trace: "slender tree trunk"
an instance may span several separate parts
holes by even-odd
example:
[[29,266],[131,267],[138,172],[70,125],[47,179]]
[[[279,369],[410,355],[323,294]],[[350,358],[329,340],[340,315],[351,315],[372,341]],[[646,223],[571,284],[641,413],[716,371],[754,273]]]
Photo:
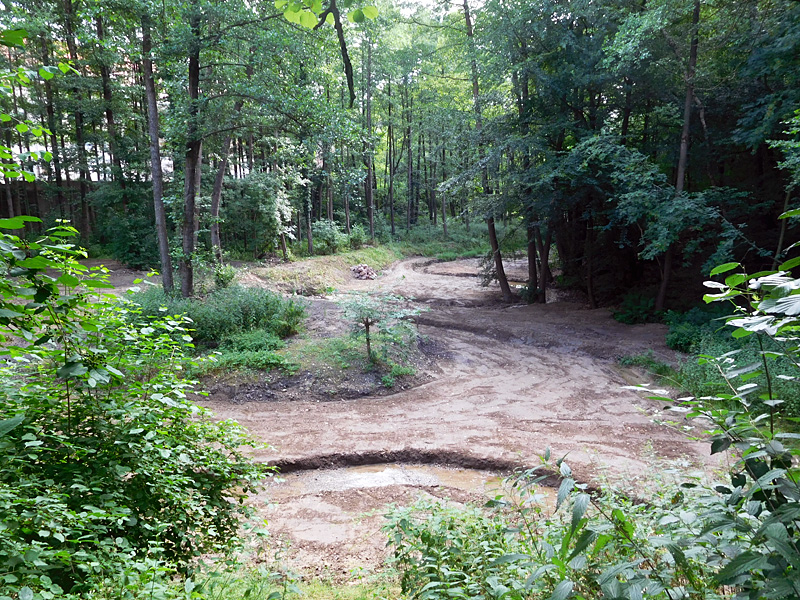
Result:
[[193,295],[194,283],[193,259],[195,234],[194,230],[195,214],[197,170],[199,164],[202,141],[199,131],[199,108],[198,104],[200,72],[200,12],[195,0],[191,5],[190,24],[191,36],[188,55],[188,92],[190,101],[184,171],[184,193],[182,235],[182,253],[179,265],[181,284],[181,295],[185,298]]
[[370,140],[367,145],[366,152],[367,171],[366,186],[366,198],[368,214],[370,237],[373,244],[375,239],[373,182],[374,176],[373,145],[371,140],[372,132],[372,41],[368,36],[367,41],[367,62],[366,85],[366,119],[367,135]]
[[109,138],[109,151],[113,168],[112,173],[112,179],[119,182],[122,193],[123,212],[127,212],[127,201],[126,184],[118,147],[117,129],[112,104],[113,96],[111,87],[110,70],[106,63],[104,43],[104,26],[103,17],[98,15],[95,20],[98,39],[101,47],[100,69],[107,127]]
[[[478,74],[473,30],[470,13],[468,0],[464,0],[463,7],[470,54],[470,62],[474,110],[476,119],[476,131],[480,137],[482,133],[482,112],[480,104]],[[491,247],[495,264],[496,275],[505,301],[512,302],[512,294],[505,274],[494,222],[494,217],[491,213],[487,219]],[[482,171],[482,181],[484,193],[488,190],[488,173],[485,166]],[[479,140],[479,159],[483,159],[483,143]],[[465,218],[468,224],[468,216],[465,210]]]
[[391,234],[393,238],[395,234],[395,217],[394,194],[394,170],[395,150],[394,127],[392,121],[392,106],[391,83],[391,77],[389,76],[387,84],[388,108],[388,171],[389,182],[388,193],[388,200],[390,212],[390,218]]
[[[686,79],[686,90],[683,119],[683,126],[681,136],[675,191],[676,197],[683,193],[685,184],[688,160],[688,150],[690,138],[690,130],[692,106],[694,97],[695,80],[699,40],[700,0],[695,0],[692,21],[692,29],[689,61],[687,66]],[[664,258],[661,283],[655,303],[655,310],[660,311],[664,309],[667,291],[668,289],[676,241],[667,248]]]
[[[81,238],[87,242],[91,234],[91,228],[89,216],[88,193],[88,185],[89,177],[84,136],[84,116],[82,108],[77,108],[74,113],[75,127],[75,138],[77,154],[79,177],[79,185],[81,216]],[[74,13],[72,0],[64,0],[63,4],[65,19],[65,36],[70,59],[77,64],[78,58],[77,45],[74,30]],[[78,107],[82,106],[82,95],[76,85],[72,91]]]
[[[46,111],[48,127],[50,133],[52,158],[51,163],[56,185],[56,196],[61,217],[64,218],[67,212],[63,188],[63,183],[61,161],[61,154],[59,150],[55,117],[54,94],[52,86],[49,80],[45,80],[44,83],[46,103]],[[50,60],[48,43],[46,38],[42,37],[41,45],[42,47],[42,56],[44,64],[50,64]]]
[[165,208],[163,201],[163,176],[160,149],[160,133],[156,91],[153,75],[151,54],[152,46],[149,14],[141,17],[142,33],[142,68],[147,104],[149,142],[156,227],[161,267],[162,283],[166,293],[172,293],[174,288],[173,272],[168,239]]
[[[222,263],[222,246],[220,237],[219,216],[224,177],[227,170],[231,141],[231,136],[227,134],[223,141],[221,152],[221,158],[217,170],[212,190],[210,210],[211,214],[210,235],[212,247],[216,263]],[[236,104],[241,108],[240,103]]]

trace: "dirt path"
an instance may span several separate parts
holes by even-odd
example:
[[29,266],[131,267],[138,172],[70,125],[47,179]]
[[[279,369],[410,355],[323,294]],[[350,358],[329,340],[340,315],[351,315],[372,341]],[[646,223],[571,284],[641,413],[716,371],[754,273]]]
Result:
[[[548,446],[556,457],[565,455],[579,478],[592,481],[605,472],[632,482],[653,468],[652,457],[692,462],[706,461],[707,446],[690,441],[676,430],[653,424],[650,418],[665,407],[622,388],[627,383],[615,363],[618,357],[651,350],[660,357],[675,358],[663,343],[665,327],[657,325],[625,326],[614,321],[607,309],[587,310],[575,303],[507,306],[500,303],[498,288],[480,288],[475,260],[440,263],[416,259],[401,262],[375,281],[353,281],[350,289],[395,293],[412,297],[430,310],[418,317],[419,332],[444,350],[431,382],[384,397],[324,402],[274,400],[235,405],[211,397],[205,404],[221,417],[237,419],[259,438],[272,444],[272,449],[257,452],[257,460],[281,464],[286,471],[385,463],[421,463],[494,470],[536,465]],[[384,538],[377,532],[381,519],[363,515],[393,501],[404,502],[419,492],[463,500],[481,497],[480,490],[440,482],[434,486],[399,480],[339,489],[312,485],[308,474],[289,475],[269,492],[274,508],[267,509],[275,536],[287,539],[302,570],[343,575],[355,566],[375,567],[382,559]],[[345,480],[348,470],[332,477]],[[510,265],[511,273],[524,266]]]

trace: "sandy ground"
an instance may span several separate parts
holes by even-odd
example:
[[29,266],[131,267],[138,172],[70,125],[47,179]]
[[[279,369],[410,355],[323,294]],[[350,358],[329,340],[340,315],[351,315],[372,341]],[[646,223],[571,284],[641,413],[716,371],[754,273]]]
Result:
[[[273,449],[257,451],[256,459],[280,465],[290,473],[254,501],[268,522],[276,544],[287,543],[289,562],[303,573],[346,576],[355,569],[378,569],[385,554],[380,516],[390,502],[406,503],[420,494],[451,498],[455,501],[479,500],[486,495],[481,486],[457,484],[458,478],[473,477],[487,483],[509,469],[536,465],[548,447],[556,458],[565,455],[578,478],[591,482],[606,476],[634,482],[663,461],[708,465],[708,446],[690,440],[677,430],[651,422],[666,407],[623,388],[629,382],[616,363],[619,357],[652,350],[658,358],[675,360],[664,342],[665,327],[656,324],[629,326],[614,322],[608,309],[588,310],[580,303],[556,302],[543,305],[503,305],[497,287],[480,287],[477,260],[437,263],[419,258],[399,262],[375,281],[352,281],[348,289],[405,295],[428,309],[416,319],[420,334],[442,349],[428,383],[387,396],[325,402],[270,397],[238,405],[213,396],[204,403],[221,417],[238,419],[256,437],[271,444]],[[449,467],[424,479],[382,473],[388,469],[410,469],[412,463]],[[355,485],[339,484],[355,477],[352,465],[382,465],[362,474]],[[524,264],[509,264],[512,278],[524,279]],[[328,485],[314,481],[323,476]]]

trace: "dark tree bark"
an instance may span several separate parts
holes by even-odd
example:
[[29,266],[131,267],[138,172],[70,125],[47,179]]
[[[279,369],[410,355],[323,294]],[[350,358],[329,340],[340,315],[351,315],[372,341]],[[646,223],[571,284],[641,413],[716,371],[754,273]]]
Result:
[[[89,176],[84,137],[84,113],[79,107],[74,113],[75,129],[75,138],[77,153],[79,177],[79,185],[81,216],[80,230],[82,239],[88,241],[91,234],[88,199],[87,197]],[[75,14],[72,0],[63,0],[65,35],[70,60],[77,63],[78,59],[77,44],[74,29]],[[73,94],[78,107],[82,105],[82,95],[77,87],[73,87]]]
[[197,3],[193,2],[191,6],[190,22],[191,36],[188,55],[188,93],[190,102],[184,171],[184,193],[182,235],[182,253],[179,265],[179,271],[181,283],[181,294],[185,299],[193,294],[194,282],[193,259],[195,234],[194,230],[195,216],[197,170],[199,165],[202,140],[199,130],[199,108],[198,104],[199,94],[200,68],[200,15]]
[[166,293],[172,293],[174,286],[173,272],[168,239],[165,210],[163,200],[163,175],[161,163],[160,144],[160,133],[157,100],[153,75],[151,55],[152,45],[150,30],[150,19],[148,15],[143,15],[141,19],[142,31],[142,69],[147,105],[149,141],[156,229],[158,241],[161,267],[162,284]]

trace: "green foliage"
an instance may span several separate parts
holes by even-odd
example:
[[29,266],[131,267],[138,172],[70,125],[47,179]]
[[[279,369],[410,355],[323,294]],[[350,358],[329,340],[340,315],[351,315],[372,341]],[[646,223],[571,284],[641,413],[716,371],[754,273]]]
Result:
[[629,324],[639,324],[657,321],[658,317],[654,310],[654,298],[640,294],[631,293],[626,295],[620,305],[618,310],[613,313],[614,319],[622,323]]
[[232,265],[219,264],[214,267],[213,276],[216,290],[227,288],[232,284],[236,277],[237,271]]
[[194,341],[201,344],[218,343],[239,333],[260,329],[282,338],[296,333],[305,315],[305,307],[296,300],[284,299],[279,295],[259,288],[233,286],[217,290],[202,298],[181,299],[166,296],[160,288],[153,287],[131,295],[131,300],[140,306],[143,316],[155,316],[165,313],[186,315],[191,321]]
[[441,260],[454,260],[458,258],[483,257],[489,250],[487,229],[483,223],[476,224],[468,230],[462,225],[454,223],[448,225],[448,235],[444,236],[442,229],[427,225],[421,225],[414,228],[409,232],[400,232],[393,243],[405,256],[422,256],[434,258]]
[[392,363],[390,372],[382,376],[381,381],[386,388],[393,388],[396,382],[397,377],[414,375],[416,371],[413,367],[400,365]]
[[[353,335],[358,336],[364,335],[366,342],[367,358],[374,363],[380,359],[387,363],[402,360],[404,353],[403,347],[416,335],[416,328],[407,318],[421,313],[420,309],[409,307],[406,298],[388,295],[380,296],[358,293],[353,293],[339,303],[344,310],[344,318],[353,325]],[[377,349],[373,348],[373,343],[377,345]]]
[[317,220],[312,225],[312,232],[315,244],[315,250],[322,254],[333,254],[346,246],[348,242],[348,238],[346,234],[342,232],[340,225],[336,221],[330,220]]
[[368,234],[364,227],[360,224],[356,224],[351,227],[351,232],[349,238],[349,245],[352,250],[357,250],[363,247],[366,243],[368,239]]
[[674,378],[676,374],[675,369],[668,364],[657,359],[651,350],[643,354],[623,357],[618,362],[623,366],[632,366],[644,368],[649,372],[665,378]]
[[[0,334],[9,363],[0,373],[3,420],[0,425],[0,560],[5,566],[0,595],[48,599],[63,592],[87,596],[107,590],[112,597],[138,597],[145,583],[164,597],[168,595],[165,578],[200,555],[229,551],[237,542],[242,518],[250,513],[242,498],[257,487],[267,472],[244,457],[240,449],[249,442],[242,429],[230,421],[217,422],[186,398],[194,383],[181,378],[180,359],[189,342],[185,318],[162,315],[146,318],[137,306],[97,293],[108,285],[103,270],[90,270],[75,261],[83,253],[68,242],[76,230],[60,225],[35,242],[24,242],[15,236],[0,234],[0,260],[4,261],[0,279]],[[0,222],[5,228],[22,228],[23,218]]]

